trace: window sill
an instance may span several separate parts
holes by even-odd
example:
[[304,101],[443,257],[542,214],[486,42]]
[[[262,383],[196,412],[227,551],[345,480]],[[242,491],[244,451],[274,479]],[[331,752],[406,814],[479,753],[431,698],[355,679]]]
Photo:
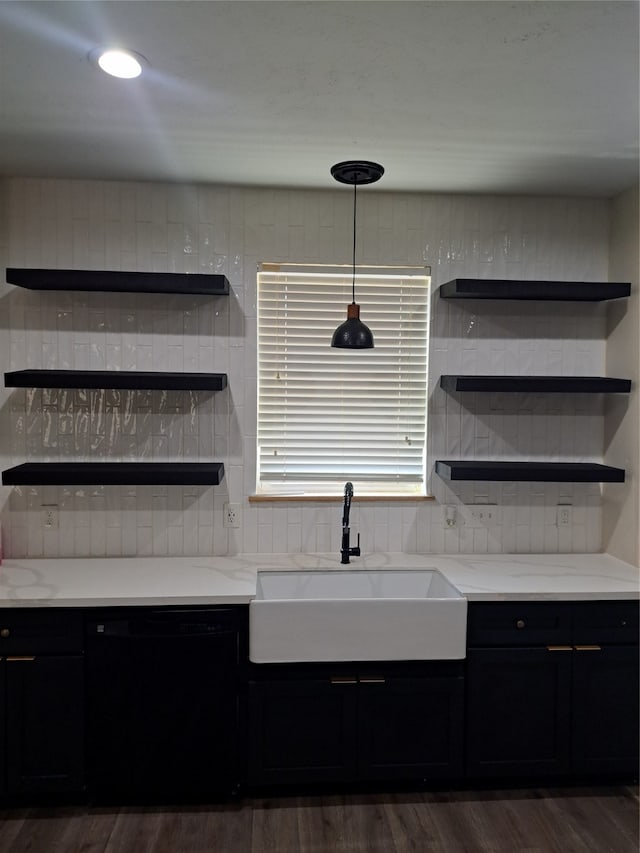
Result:
[[[272,502],[299,502],[322,503],[327,502],[340,503],[344,500],[343,495],[338,494],[334,495],[283,495],[255,494],[248,497],[249,503]],[[367,495],[355,495],[352,500],[356,502],[412,503],[415,502],[434,501],[436,497],[429,495],[395,495],[391,496]]]

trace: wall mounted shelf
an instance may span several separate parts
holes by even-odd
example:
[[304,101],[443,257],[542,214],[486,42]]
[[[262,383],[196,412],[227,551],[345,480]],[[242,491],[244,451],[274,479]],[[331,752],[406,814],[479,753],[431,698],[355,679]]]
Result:
[[610,482],[623,483],[625,478],[625,470],[595,463],[565,463],[543,462],[439,460],[435,464],[436,473],[445,479],[452,480],[492,481],[545,482]]
[[6,279],[8,283],[29,289],[40,290],[119,292],[213,295],[227,295],[229,291],[229,283],[226,276],[217,274],[165,273],[114,271],[7,268]]
[[629,393],[631,388],[631,380],[615,378],[597,377],[528,376],[524,375],[513,376],[495,375],[441,375],[440,380],[440,387],[449,392],[508,392],[582,393],[592,394],[601,393]]
[[[224,464],[220,462],[208,463],[184,462],[46,462],[22,464],[2,472],[2,484],[7,486],[74,485],[218,485],[224,479]],[[205,295],[209,296],[228,295],[230,289],[228,279],[222,275],[137,272],[123,271],[6,268],[7,283],[34,290]],[[5,387],[86,388],[185,390],[221,390],[227,387],[227,374],[148,371],[21,370],[5,373]]]
[[454,299],[528,300],[555,301],[602,301],[630,296],[630,283],[571,282],[559,281],[497,280],[491,279],[466,279],[458,278],[441,285],[439,289],[441,298]]
[[[630,293],[630,283],[477,279],[457,278],[440,286],[440,297],[446,299],[466,299],[593,302],[628,297]],[[491,461],[437,460],[434,469],[443,479],[472,481],[571,482],[579,483],[598,482],[625,482],[625,470],[601,464],[510,461]],[[449,392],[534,392],[561,393],[630,393],[631,380],[602,377],[591,377],[464,375],[444,375],[440,377],[440,387]]]
[[227,387],[227,375],[216,373],[140,372],[142,371],[92,371],[70,370],[22,370],[4,373],[6,387],[66,388],[85,389],[108,389],[183,390],[206,390],[219,391]]
[[220,484],[224,477],[224,463],[186,463],[170,462],[166,463],[102,462],[51,462],[49,463],[25,463],[2,472],[2,484],[11,486],[22,485],[196,485],[208,486]]

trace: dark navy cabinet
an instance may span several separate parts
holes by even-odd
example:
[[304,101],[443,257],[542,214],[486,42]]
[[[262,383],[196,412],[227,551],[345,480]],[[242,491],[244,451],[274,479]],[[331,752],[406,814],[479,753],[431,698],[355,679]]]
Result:
[[253,664],[247,660],[248,606],[118,607],[100,609],[8,608],[0,611],[0,794],[8,797],[57,794],[157,800],[227,796],[240,791],[318,785],[355,786],[401,783],[466,784],[543,779],[594,781],[605,777],[637,778],[639,714],[638,602],[469,602],[468,655],[463,661]]
[[572,743],[573,770],[579,774],[623,774],[638,775],[638,741],[639,723],[638,719],[639,665],[638,645],[606,645],[599,648],[578,650],[573,657],[573,710]]
[[0,612],[0,757],[2,772],[0,776],[0,791],[6,795],[75,793],[83,791],[85,778],[84,773],[84,668],[81,613],[61,610],[6,609]]
[[472,776],[542,776],[569,772],[570,762],[570,689],[571,661],[566,653],[550,653],[545,648],[527,648],[470,649],[468,659],[467,692],[467,775]]
[[252,679],[249,684],[248,751],[248,780],[250,785],[266,785],[308,782],[345,782],[356,776],[356,702],[357,676],[332,677],[328,674],[309,674],[301,678],[287,678],[281,673],[269,679]]
[[467,740],[466,774],[470,778],[501,777],[519,778],[569,775],[583,777],[612,774],[637,776],[638,752],[638,602],[575,602],[471,603],[469,607],[466,722]]
[[462,661],[449,662],[276,665],[254,665],[250,674],[248,732],[248,781],[253,786],[336,782],[362,782],[389,780],[447,779],[460,777],[463,765],[463,743],[464,665]]
[[360,778],[368,780],[384,779],[393,780],[441,780],[459,777],[463,766],[463,743],[464,685],[462,665],[456,675],[457,664],[445,665],[447,672],[407,676],[391,674],[383,683],[361,677],[358,695],[358,769]]
[[628,773],[637,775],[639,747],[638,699],[640,691],[639,675],[640,667],[638,643],[639,633],[639,602],[598,602],[576,605],[572,634],[575,652],[573,659],[573,725],[572,734],[575,771],[586,774]]

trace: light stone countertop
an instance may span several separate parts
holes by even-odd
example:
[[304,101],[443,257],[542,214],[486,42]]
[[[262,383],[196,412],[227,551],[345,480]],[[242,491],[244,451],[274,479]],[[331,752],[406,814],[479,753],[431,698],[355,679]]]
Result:
[[8,559],[0,567],[0,607],[71,607],[228,604],[249,602],[255,596],[257,572],[261,570],[423,569],[436,568],[470,601],[571,600],[640,599],[640,569],[606,554],[540,554],[458,555],[374,553],[353,559],[349,566],[341,566],[339,554],[326,554],[248,554],[214,557]]

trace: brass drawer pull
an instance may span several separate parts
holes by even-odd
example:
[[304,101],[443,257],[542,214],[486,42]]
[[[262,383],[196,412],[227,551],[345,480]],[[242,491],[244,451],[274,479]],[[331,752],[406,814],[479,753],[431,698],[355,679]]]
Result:
[[570,645],[547,645],[547,651],[573,651],[573,647]]
[[357,684],[357,678],[354,676],[333,676],[329,679],[331,684]]
[[601,651],[601,646],[596,644],[591,645],[577,645],[574,647],[576,651]]
[[376,684],[385,683],[386,681],[385,677],[367,676],[365,677],[360,677],[359,679],[360,683],[365,684]]
[[0,629],[0,637],[3,638],[8,638],[10,635],[10,629],[5,627],[5,628]]
[[521,619],[518,619],[516,622],[516,628],[521,629],[523,629],[526,625],[525,621]]
[[6,658],[7,662],[24,662],[33,661],[36,659],[35,656],[9,656]]

